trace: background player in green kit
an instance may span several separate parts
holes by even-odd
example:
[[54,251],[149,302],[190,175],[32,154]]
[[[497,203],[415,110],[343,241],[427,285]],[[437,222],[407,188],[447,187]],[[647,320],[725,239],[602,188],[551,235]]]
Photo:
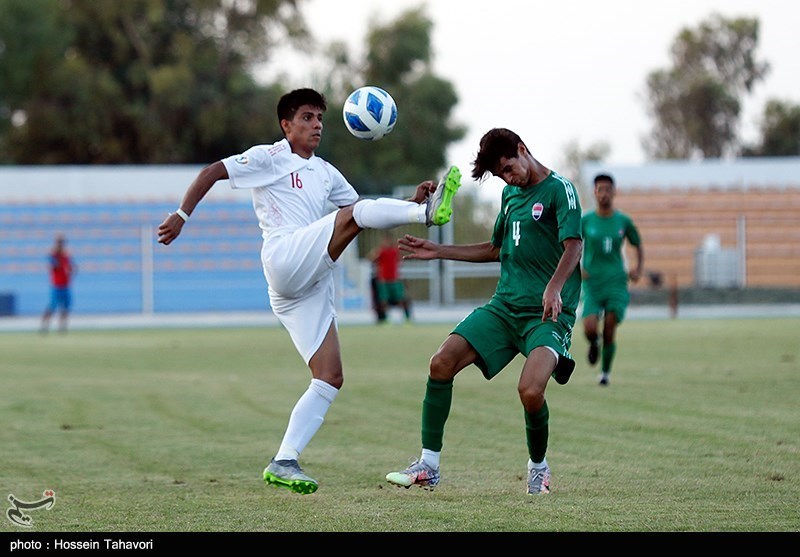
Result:
[[[588,362],[594,366],[601,352],[601,373],[599,379],[599,385],[607,386],[616,350],[615,336],[618,325],[623,322],[630,298],[627,281],[637,282],[642,275],[644,260],[643,247],[638,230],[629,216],[615,209],[614,202],[616,190],[613,178],[605,174],[598,174],[594,180],[594,193],[597,205],[596,210],[585,214],[582,219],[582,234],[584,239],[583,272],[583,319],[584,333],[589,343]],[[627,272],[623,248],[626,239],[635,250],[637,262],[631,269]],[[599,342],[598,325],[603,318],[602,351]]]
[[551,472],[545,457],[549,433],[549,413],[544,390],[551,376],[561,385],[568,381],[575,364],[569,352],[581,287],[579,264],[582,251],[580,202],[575,188],[571,182],[537,161],[517,134],[507,129],[492,129],[482,137],[471,176],[482,180],[489,172],[506,182],[491,241],[467,245],[444,245],[407,235],[398,242],[407,259],[445,259],[475,262],[501,261],[501,272],[495,293],[487,304],[476,309],[457,325],[430,360],[429,375],[422,407],[422,456],[401,472],[390,472],[385,478],[391,483],[405,487],[416,485],[428,488],[436,486],[440,479],[439,464],[445,425],[451,407],[454,377],[470,364],[475,364],[487,379],[497,376],[520,352],[526,357],[518,382],[518,391],[523,408],[528,457],[527,494],[549,493]]

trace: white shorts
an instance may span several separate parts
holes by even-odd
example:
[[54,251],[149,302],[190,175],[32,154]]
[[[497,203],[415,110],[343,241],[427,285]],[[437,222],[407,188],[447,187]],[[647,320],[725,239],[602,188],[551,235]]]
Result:
[[269,297],[272,310],[289,333],[296,348],[307,364],[320,347],[332,323],[336,326],[334,268],[335,264],[328,252],[328,245],[334,231],[335,211],[308,226],[277,238],[271,238],[262,246],[262,263],[268,286]]

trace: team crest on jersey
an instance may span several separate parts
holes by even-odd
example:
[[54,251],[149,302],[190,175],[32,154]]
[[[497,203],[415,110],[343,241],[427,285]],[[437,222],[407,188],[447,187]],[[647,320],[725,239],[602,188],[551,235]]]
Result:
[[245,155],[238,155],[240,156],[236,157],[235,162],[242,165],[247,165],[248,163],[248,157]]
[[542,203],[538,202],[533,204],[532,211],[532,216],[534,220],[538,221],[542,215],[544,210],[544,207]]

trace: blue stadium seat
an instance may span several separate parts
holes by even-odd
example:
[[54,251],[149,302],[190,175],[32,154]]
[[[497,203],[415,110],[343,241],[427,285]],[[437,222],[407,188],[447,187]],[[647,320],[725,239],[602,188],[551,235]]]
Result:
[[[143,274],[150,266],[143,262],[152,253],[152,304],[155,312],[238,311],[262,311],[269,308],[265,282],[259,257],[261,242],[260,232],[250,202],[207,200],[192,220],[192,226],[185,229],[182,240],[168,247],[157,244],[156,229],[166,214],[174,210],[173,202],[12,203],[0,206],[0,292],[14,294],[17,315],[40,315],[49,299],[49,283],[46,257],[57,234],[64,234],[79,270],[73,284],[73,312],[77,314],[141,312],[146,302],[143,298]],[[143,238],[151,244],[143,245]]]

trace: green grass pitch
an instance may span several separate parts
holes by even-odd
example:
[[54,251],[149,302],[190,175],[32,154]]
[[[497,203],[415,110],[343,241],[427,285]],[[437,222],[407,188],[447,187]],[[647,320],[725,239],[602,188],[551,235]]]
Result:
[[[626,321],[618,331],[618,351],[610,388],[596,385],[597,370],[585,363],[586,346],[578,323],[571,349],[578,364],[570,383],[562,387],[551,380],[547,393],[551,423],[548,457],[553,473],[551,495],[532,497],[525,494],[526,451],[522,410],[516,390],[521,358],[488,383],[473,366],[456,377],[452,412],[445,435],[441,485],[433,492],[392,487],[383,478],[419,454],[419,421],[429,359],[452,325],[342,326],[340,332],[345,365],[345,384],[319,432],[302,455],[301,464],[321,484],[316,494],[304,496],[262,484],[261,471],[277,448],[292,407],[311,377],[282,328],[234,328],[80,331],[44,336],[29,332],[0,334],[0,496],[34,501],[48,488],[57,494],[52,509],[31,511],[32,531],[71,532],[791,532],[800,531],[800,320],[795,318],[729,319]],[[0,532],[20,532],[5,517]]]

